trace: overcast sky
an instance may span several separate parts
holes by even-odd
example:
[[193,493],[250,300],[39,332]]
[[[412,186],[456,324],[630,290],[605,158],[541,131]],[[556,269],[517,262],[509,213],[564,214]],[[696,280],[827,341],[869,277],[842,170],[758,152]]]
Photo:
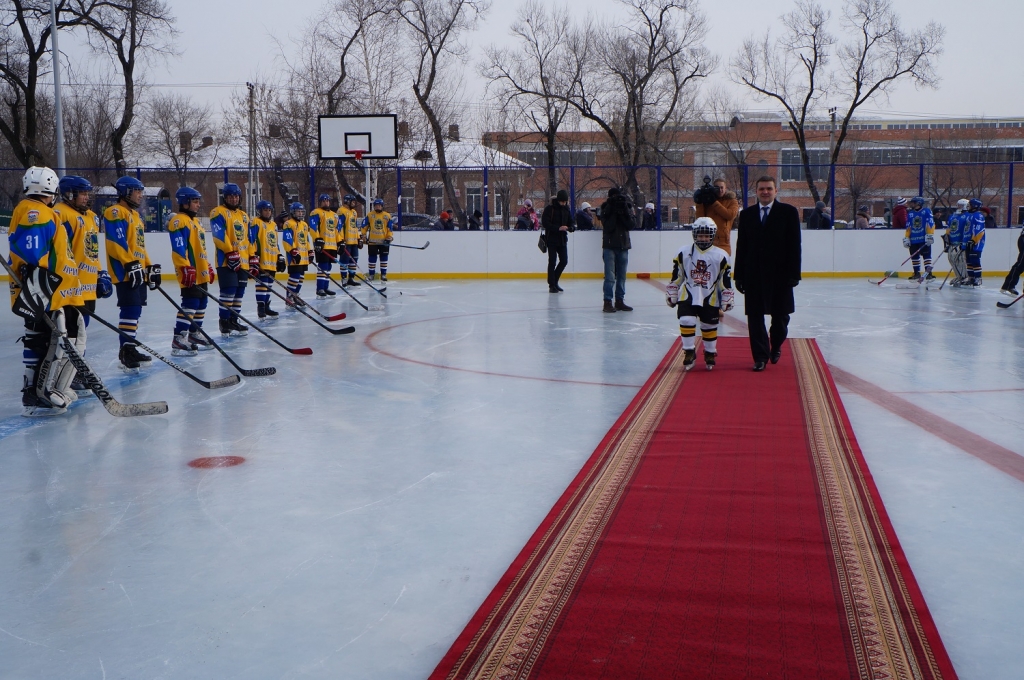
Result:
[[[953,0],[894,0],[906,27],[919,27],[933,20],[946,26],[945,52],[939,60],[940,86],[935,90],[919,90],[905,82],[889,101],[881,99],[862,109],[862,115],[893,117],[961,116],[1024,117],[1024,2],[1020,0],[977,0],[969,3]],[[260,73],[269,73],[279,67],[271,34],[287,44],[289,36],[297,36],[308,17],[316,13],[325,3],[313,0],[171,0],[170,5],[177,18],[183,55],[151,70],[149,82],[179,85],[175,88],[196,99],[225,104],[233,88]],[[711,20],[707,46],[719,56],[721,65],[711,81],[728,84],[725,69],[745,38],[770,26],[778,28],[778,17],[793,6],[789,3],[767,3],[762,0],[735,0],[717,3],[704,1],[700,4]],[[484,84],[475,67],[488,44],[510,42],[507,26],[514,20],[519,3],[515,0],[497,0],[470,40],[470,63],[467,68],[465,100],[482,101]],[[625,14],[617,0],[578,0],[569,6],[585,8],[599,18],[615,19]],[[842,4],[836,0],[825,0],[823,4],[837,15]],[[771,106],[748,99],[746,109],[767,109]],[[77,51],[71,44],[65,51]]]

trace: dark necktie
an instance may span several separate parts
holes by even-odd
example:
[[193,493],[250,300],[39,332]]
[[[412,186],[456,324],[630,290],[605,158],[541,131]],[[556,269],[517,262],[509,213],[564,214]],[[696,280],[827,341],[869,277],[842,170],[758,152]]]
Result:
[[762,226],[766,221],[770,206],[763,206],[761,209],[761,220]]

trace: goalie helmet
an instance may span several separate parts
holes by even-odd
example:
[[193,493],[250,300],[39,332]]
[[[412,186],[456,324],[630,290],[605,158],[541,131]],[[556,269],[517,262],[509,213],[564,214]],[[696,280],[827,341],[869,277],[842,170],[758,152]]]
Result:
[[969,207],[969,201],[966,199],[961,199],[957,201],[957,211],[962,212],[967,211]]
[[33,166],[26,171],[23,177],[23,191],[26,196],[37,195],[56,197],[58,190],[59,180],[55,172],[51,169],[47,167]]
[[717,231],[717,224],[709,217],[700,217],[695,220],[692,228],[693,238],[695,245],[702,250],[706,250],[713,245],[713,241]]

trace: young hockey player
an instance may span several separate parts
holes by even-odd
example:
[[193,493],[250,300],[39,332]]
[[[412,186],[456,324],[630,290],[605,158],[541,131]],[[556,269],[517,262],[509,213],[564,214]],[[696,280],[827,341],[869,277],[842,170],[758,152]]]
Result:
[[[77,308],[67,308],[65,321],[68,333],[80,355],[84,356],[86,351],[86,330],[89,324],[90,313],[95,311],[96,299],[110,297],[113,292],[113,285],[107,272],[100,269],[99,236],[100,231],[98,216],[90,209],[92,186],[88,180],[81,176],[67,175],[59,181],[61,201],[54,209],[58,222],[66,229],[78,272],[80,293],[79,300],[81,314]],[[92,391],[76,379],[71,382],[71,388],[78,397],[92,396]]]
[[378,256],[380,257],[381,283],[387,283],[387,269],[390,244],[394,238],[391,228],[391,215],[384,211],[384,201],[378,198],[373,201],[373,209],[364,220],[363,239],[368,245],[368,280],[373,281],[375,277],[375,269]]
[[734,295],[731,282],[731,268],[727,253],[713,244],[717,226],[710,217],[699,217],[693,224],[693,245],[680,251],[674,259],[672,278],[666,289],[666,302],[671,307],[676,307],[684,356],[684,369],[688,371],[695,365],[696,326],[699,319],[704,349],[704,358],[707,369],[713,370],[716,360],[717,331],[721,312],[732,309]]
[[[117,203],[106,208],[103,214],[102,224],[106,239],[106,250],[111,278],[114,283],[120,312],[119,329],[129,337],[135,337],[143,306],[147,305],[147,288],[155,290],[161,283],[161,265],[151,263],[146,249],[144,224],[138,212],[144,193],[144,185],[137,179],[125,175],[114,182],[119,199]],[[137,345],[119,335],[120,347],[119,357],[123,370],[130,373],[138,373],[141,364],[152,360],[150,356],[141,354],[137,349]]]
[[343,281],[344,285],[351,286],[361,285],[356,278],[359,251],[363,245],[361,234],[358,224],[357,203],[356,197],[351,194],[344,196],[343,205],[339,212],[339,222],[340,239],[346,252],[342,254],[340,267],[343,274],[347,271],[347,280]]
[[[314,246],[315,260],[319,268],[316,283],[316,294],[318,298],[334,297],[335,293],[329,287],[329,278],[333,263],[338,257],[338,214],[330,209],[330,196],[322,193],[318,198],[318,207],[311,212],[308,222],[310,233],[313,239]],[[342,278],[345,278],[343,269]]]
[[250,222],[249,237],[251,246],[255,251],[259,264],[258,268],[250,272],[257,280],[255,286],[259,320],[272,320],[280,315],[270,307],[270,292],[276,273],[286,271],[287,265],[278,245],[277,227],[273,219],[273,205],[268,201],[262,200],[257,203],[256,208],[257,214]]
[[968,220],[964,230],[962,243],[965,255],[968,278],[966,285],[977,287],[982,286],[982,276],[981,257],[985,242],[985,214],[982,210],[983,204],[981,200],[972,197],[969,202]]
[[964,231],[970,218],[968,213],[969,203],[967,199],[959,199],[956,211],[950,215],[947,221],[947,230],[943,237],[948,260],[955,278],[949,283],[953,287],[959,287],[967,281],[967,274],[965,256],[962,245]]
[[[74,399],[70,384],[75,371],[65,357],[58,338],[65,328],[65,313],[79,300],[78,273],[65,228],[58,224],[58,219],[51,207],[57,195],[59,182],[56,174],[47,167],[30,167],[23,176],[23,192],[26,196],[13,210],[9,235],[10,263],[21,284],[10,283],[13,312],[24,319],[22,402],[24,417],[60,416]],[[58,328],[57,332],[52,331],[43,316],[48,316]]]
[[923,258],[926,275],[925,279],[930,280],[935,278],[932,272],[931,245],[934,239],[934,221],[931,210],[926,207],[924,198],[919,196],[911,199],[903,243],[910,251],[913,268],[913,273],[908,279],[922,282],[921,265]]
[[200,207],[201,193],[190,187],[180,187],[175,195],[179,210],[170,220],[168,224],[172,253],[172,260],[181,289],[181,306],[189,315],[178,312],[172,338],[172,355],[194,355],[200,350],[209,350],[214,347],[197,331],[202,327],[208,300],[200,291],[208,291],[208,284],[215,280],[214,269],[207,256],[205,232],[197,215]]
[[285,221],[282,232],[282,249],[287,253],[288,275],[288,288],[297,296],[300,292],[303,280],[312,256],[312,242],[307,224],[304,220],[305,216],[305,208],[300,202],[293,202],[289,208],[289,218]]
[[247,335],[248,327],[241,323],[227,309],[240,312],[248,278],[248,271],[251,266],[248,235],[248,216],[241,207],[241,191],[237,184],[227,182],[223,187],[222,204],[217,206],[210,214],[210,225],[217,251],[217,274],[220,290],[219,330],[224,335]]

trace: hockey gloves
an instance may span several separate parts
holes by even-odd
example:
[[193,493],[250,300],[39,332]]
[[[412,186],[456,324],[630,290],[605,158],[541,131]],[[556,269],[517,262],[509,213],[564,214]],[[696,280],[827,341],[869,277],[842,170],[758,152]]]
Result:
[[321,238],[316,238],[313,243],[314,247],[314,251],[315,255],[319,256],[322,252],[325,245],[325,240]]
[[98,274],[96,285],[96,293],[98,298],[103,299],[109,298],[113,293],[114,288],[109,273],[105,270],[100,270]]
[[195,268],[190,266],[185,266],[180,268],[179,277],[180,284],[182,288],[188,288],[196,285],[197,277],[197,273]]
[[125,265],[125,275],[123,280],[128,283],[130,288],[134,289],[142,286],[145,282],[145,274],[140,263],[135,259]]
[[208,274],[209,282],[212,283],[214,282],[216,277],[215,270],[212,265],[208,265]]
[[233,271],[238,272],[241,266],[240,256],[237,251],[231,251],[225,255],[226,266]]
[[260,263],[259,256],[255,255],[249,256],[248,264],[250,276],[257,279],[260,275]]
[[909,237],[904,237],[903,242],[904,247],[909,248],[911,247],[911,242]]
[[721,298],[721,310],[724,312],[731,310],[734,306],[734,294],[733,290],[727,288],[722,290],[720,298]]
[[287,268],[287,264],[285,259],[283,255],[278,255],[276,266],[276,271],[281,273],[285,272]]
[[151,290],[155,290],[160,287],[162,280],[161,266],[158,264],[153,264],[146,268],[146,277],[149,289]]
[[666,286],[666,302],[669,307],[675,307],[678,302],[679,290],[679,286],[675,284],[671,283]]
[[39,319],[47,310],[53,295],[62,283],[62,277],[58,274],[47,269],[23,264],[19,269],[19,274],[21,281],[21,288],[14,302],[12,311],[17,315],[27,320],[33,321]]
[[927,234],[925,238],[925,243],[928,245],[932,245],[934,241],[934,235],[932,234]]
[[300,251],[294,247],[289,253],[293,264],[299,264],[300,258]]

